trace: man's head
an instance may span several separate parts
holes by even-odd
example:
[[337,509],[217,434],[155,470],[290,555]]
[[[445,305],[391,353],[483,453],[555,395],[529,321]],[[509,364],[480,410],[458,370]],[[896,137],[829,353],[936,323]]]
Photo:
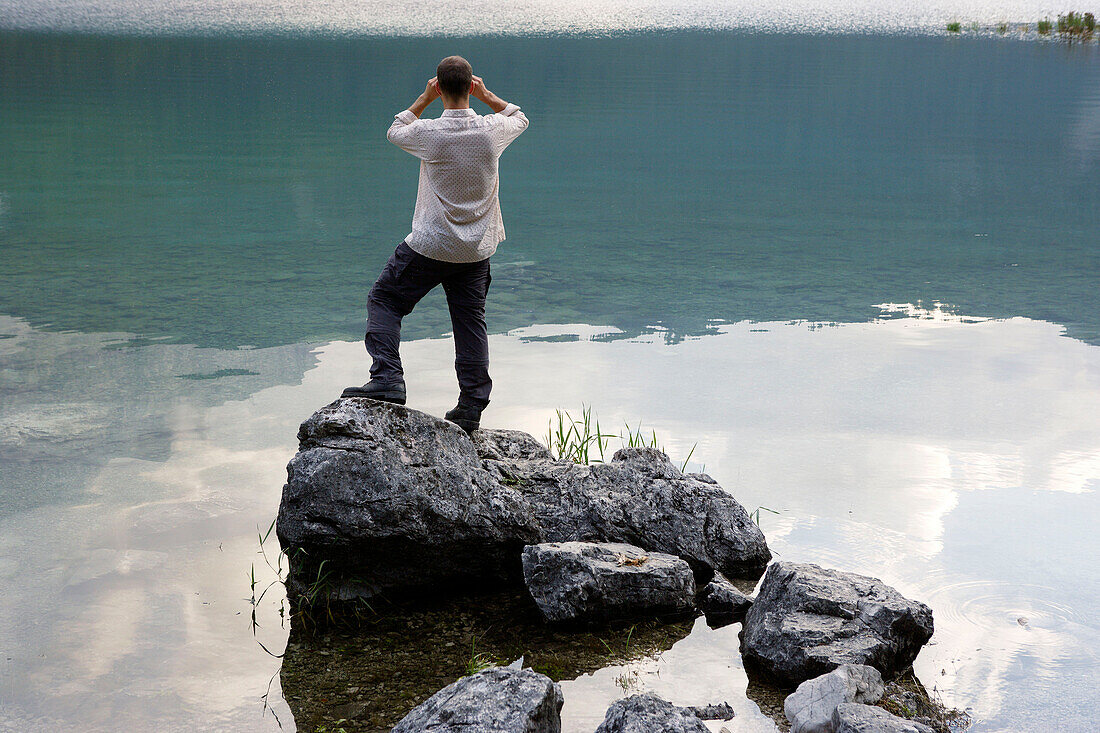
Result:
[[461,56],[449,56],[441,61],[438,66],[436,75],[438,88],[441,94],[450,100],[460,102],[468,97],[472,81],[472,68],[469,62]]

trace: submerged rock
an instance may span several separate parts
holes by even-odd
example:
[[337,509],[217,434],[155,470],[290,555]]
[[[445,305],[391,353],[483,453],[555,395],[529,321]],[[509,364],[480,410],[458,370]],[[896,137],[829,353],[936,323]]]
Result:
[[885,688],[881,674],[871,666],[846,664],[826,674],[804,682],[784,701],[784,713],[791,726],[791,733],[833,733],[833,714],[837,706],[843,703],[873,704],[883,696]]
[[844,703],[836,707],[832,718],[833,730],[837,733],[936,733],[932,728],[917,722],[898,717],[878,707],[853,703]]
[[724,702],[723,703],[703,705],[701,706],[688,706],[683,708],[702,720],[719,720],[728,721],[735,717],[735,713],[732,707],[728,703]]
[[647,616],[682,615],[694,610],[695,583],[690,566],[680,558],[662,553],[649,553],[632,545],[617,543],[564,542],[531,545],[524,548],[522,558],[524,580],[530,593],[546,620],[552,622],[596,622],[630,620]]
[[926,605],[907,599],[895,590],[874,578],[822,568],[817,565],[777,562],[768,569],[754,604],[746,616],[741,634],[741,652],[746,664],[783,684],[795,685],[830,671],[843,664],[865,664],[876,667],[885,679],[892,679],[909,667],[933,632],[932,612]]
[[618,701],[610,706],[603,721],[594,733],[654,733],[658,731],[662,733],[709,733],[708,729],[692,710],[675,706],[649,693],[635,695]]
[[716,570],[732,577],[758,578],[771,556],[763,536],[742,506],[707,477],[685,476],[661,452],[651,449],[623,449],[606,464],[583,466],[554,458],[532,436],[516,431],[477,430],[473,440],[453,424],[412,409],[362,398],[338,399],[306,420],[299,431],[300,450],[289,463],[277,523],[277,534],[292,563],[287,592],[294,600],[306,593],[331,599],[370,597],[386,589],[433,589],[472,582],[497,584],[520,579],[520,554],[524,545],[566,541],[627,542],[683,558],[704,581]]
[[560,711],[564,703],[560,687],[548,677],[528,669],[492,668],[461,679],[444,688],[415,708],[393,728],[393,733],[422,733],[429,730],[435,733],[561,733]]
[[713,628],[719,628],[742,620],[753,603],[753,599],[741,592],[727,578],[717,574],[699,593],[698,605],[705,615],[707,624]]

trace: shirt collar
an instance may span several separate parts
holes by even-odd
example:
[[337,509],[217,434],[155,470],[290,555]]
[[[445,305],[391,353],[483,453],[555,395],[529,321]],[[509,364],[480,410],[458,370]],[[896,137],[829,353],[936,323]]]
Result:
[[473,116],[476,114],[472,108],[463,108],[459,109],[444,109],[441,114],[442,117],[464,117]]

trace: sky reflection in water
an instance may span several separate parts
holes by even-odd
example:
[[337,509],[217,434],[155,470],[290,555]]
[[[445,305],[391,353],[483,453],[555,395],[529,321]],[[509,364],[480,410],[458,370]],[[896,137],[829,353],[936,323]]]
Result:
[[[936,640],[916,661],[918,676],[953,705],[974,707],[978,730],[1084,728],[1096,714],[1099,633],[1090,608],[1100,589],[1092,569],[1100,469],[1100,350],[1064,336],[1061,326],[1023,319],[969,323],[931,311],[914,317],[823,327],[796,323],[726,324],[714,335],[667,345],[659,334],[625,340],[601,341],[596,327],[535,327],[492,338],[496,390],[486,425],[521,428],[542,437],[554,405],[575,410],[591,401],[605,427],[638,422],[654,429],[675,461],[698,443],[693,459],[751,510],[762,504],[782,512],[761,519],[770,543],[783,559],[812,561],[877,576],[934,607]],[[38,470],[73,472],[57,480],[81,485],[70,501],[26,497],[0,511],[0,577],[8,589],[0,601],[0,646],[6,650],[0,704],[7,722],[29,729],[150,725],[182,730],[198,719],[212,727],[267,730],[276,724],[261,714],[260,698],[279,664],[256,645],[249,630],[248,572],[256,556],[256,532],[273,518],[298,422],[367,372],[361,344],[344,342],[231,352],[172,345],[106,350],[110,338],[40,332],[5,318],[0,349],[6,364],[17,358],[40,367],[17,371],[24,383],[4,396],[0,458],[19,469],[2,477],[2,497],[18,497]],[[729,699],[751,725],[770,726],[745,697],[735,631],[699,627],[657,661],[634,663],[642,685],[687,705]],[[412,406],[439,415],[454,403],[451,341],[429,338],[405,346]],[[567,730],[589,731],[618,690],[613,668],[565,684]],[[112,389],[99,394],[89,387],[104,381],[81,361],[55,358],[71,349],[109,359]],[[286,640],[273,605],[264,600],[259,638],[275,650]],[[198,382],[173,376],[230,368],[259,373]],[[39,411],[43,390],[55,396],[59,410]],[[574,342],[544,339],[571,333],[585,335]],[[48,385],[51,379],[69,385],[69,394]],[[134,425],[156,425],[150,436]]]

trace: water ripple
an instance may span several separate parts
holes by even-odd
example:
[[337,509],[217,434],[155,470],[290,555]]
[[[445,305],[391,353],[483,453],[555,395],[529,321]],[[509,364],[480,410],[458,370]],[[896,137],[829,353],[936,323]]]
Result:
[[922,591],[922,600],[933,608],[937,627],[954,636],[992,637],[1003,642],[1011,641],[1011,646],[1027,648],[1042,657],[1041,649],[1065,646],[1081,629],[1090,625],[1090,618],[1073,606],[1060,599],[1061,592],[1053,587],[1034,584],[1019,584],[988,580],[951,581],[945,573],[930,573],[923,583],[928,589]]

